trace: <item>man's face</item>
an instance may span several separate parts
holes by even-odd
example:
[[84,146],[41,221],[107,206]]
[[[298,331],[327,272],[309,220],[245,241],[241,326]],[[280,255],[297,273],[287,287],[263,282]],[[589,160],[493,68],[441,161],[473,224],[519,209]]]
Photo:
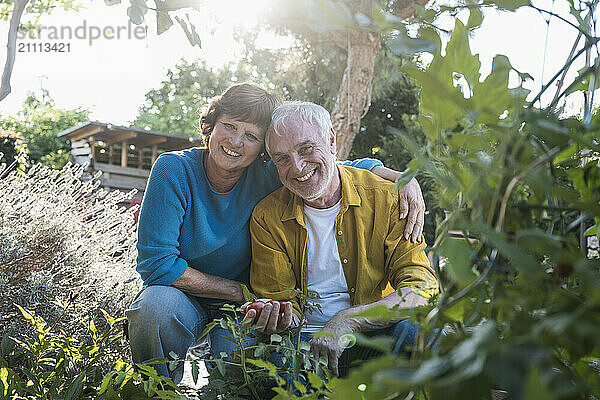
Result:
[[280,178],[284,186],[307,201],[312,201],[328,195],[331,190],[335,191],[331,184],[335,171],[335,136],[332,130],[327,135],[330,140],[325,140],[315,125],[294,117],[290,117],[285,122],[285,128],[281,130],[280,135],[272,131],[269,137],[269,153],[278,170]]

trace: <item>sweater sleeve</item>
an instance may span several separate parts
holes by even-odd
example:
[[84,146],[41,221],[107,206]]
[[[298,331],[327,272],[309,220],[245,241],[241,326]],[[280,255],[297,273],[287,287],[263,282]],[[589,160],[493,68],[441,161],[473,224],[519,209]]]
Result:
[[369,158],[362,158],[362,159],[342,161],[338,161],[339,165],[349,166],[370,171],[376,166],[383,166],[383,164],[380,160]]
[[186,194],[186,181],[185,172],[181,162],[175,154],[163,154],[156,161],[151,171],[141,208],[138,227],[137,260],[137,271],[141,276],[145,286],[154,285],[162,285],[169,286],[181,277],[187,268],[188,264],[186,260],[180,258],[179,243],[180,232],[187,205]]

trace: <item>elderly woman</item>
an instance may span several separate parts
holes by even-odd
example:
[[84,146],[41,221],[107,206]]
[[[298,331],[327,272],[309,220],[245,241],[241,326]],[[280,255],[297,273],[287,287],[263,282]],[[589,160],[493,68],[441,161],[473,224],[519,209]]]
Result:
[[[274,108],[282,101],[255,84],[243,83],[231,87],[211,102],[200,121],[202,132],[208,140],[208,147],[161,154],[153,166],[141,208],[138,231],[138,270],[144,282],[144,288],[127,311],[133,361],[138,362],[157,357],[165,358],[172,352],[184,357],[189,347],[212,319],[222,317],[220,306],[224,303],[244,303],[241,284],[249,282],[249,267],[251,256],[249,221],[254,206],[263,198],[281,185],[277,170],[272,163],[264,161],[264,138]],[[404,188],[399,198],[411,205],[409,217],[417,222],[409,225],[406,233],[416,240],[421,237],[423,202],[421,192],[416,181]],[[210,332],[212,356],[217,358],[221,352],[231,353],[235,345],[225,338],[230,333],[218,326]],[[346,164],[369,170],[387,179],[395,179],[399,174],[383,167],[380,161],[365,159]],[[181,367],[169,373],[165,363],[154,366],[160,374],[179,382],[184,371]]]

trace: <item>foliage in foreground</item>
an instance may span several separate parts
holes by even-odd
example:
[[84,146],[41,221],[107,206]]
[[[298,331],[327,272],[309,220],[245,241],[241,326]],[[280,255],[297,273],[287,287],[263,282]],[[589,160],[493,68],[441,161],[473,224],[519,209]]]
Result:
[[[347,385],[336,388],[334,398],[341,396],[348,398],[382,398],[407,392],[432,399],[488,399],[492,389],[503,389],[510,399],[568,399],[600,396],[600,378],[596,361],[600,356],[600,339],[596,332],[600,322],[600,262],[581,250],[580,224],[584,223],[588,235],[597,235],[600,218],[600,122],[597,117],[582,121],[574,117],[560,119],[551,109],[539,110],[525,100],[529,92],[521,86],[508,90],[509,71],[514,71],[508,59],[500,55],[494,59],[491,75],[481,80],[479,58],[471,54],[469,47],[469,30],[481,23],[481,11],[473,8],[467,27],[458,18],[443,57],[440,35],[430,26],[436,12],[425,13],[419,36],[435,44],[437,49],[429,66],[416,65],[406,70],[421,86],[421,125],[427,138],[425,149],[403,135],[404,144],[415,158],[409,165],[410,170],[424,172],[433,180],[436,196],[447,217],[439,227],[433,251],[442,258],[441,271],[442,291],[435,303],[415,310],[414,316],[426,332],[432,329],[446,327],[447,336],[442,339],[439,351],[423,345],[416,349],[410,361],[388,357],[353,372]],[[381,309],[372,315],[400,316],[404,312]],[[583,69],[577,81],[593,80],[593,71]],[[577,3],[573,11],[585,16],[589,4]],[[563,97],[578,87],[574,85],[557,97]],[[445,10],[458,13],[461,6]],[[585,43],[590,48],[597,39]]]
[[[0,399],[72,400],[77,399],[94,399],[107,400],[130,399],[148,399],[154,397],[165,399],[185,399],[170,379],[158,376],[151,362],[143,364],[129,364],[118,358],[108,373],[103,360],[112,346],[123,339],[120,322],[125,318],[115,319],[102,310],[104,323],[102,329],[98,328],[92,318],[83,322],[87,337],[80,340],[73,339],[62,332],[56,332],[57,321],[50,327],[45,320],[31,312],[19,307],[22,315],[35,330],[34,335],[17,338],[3,336],[0,347]],[[69,313],[66,308],[61,317]]]

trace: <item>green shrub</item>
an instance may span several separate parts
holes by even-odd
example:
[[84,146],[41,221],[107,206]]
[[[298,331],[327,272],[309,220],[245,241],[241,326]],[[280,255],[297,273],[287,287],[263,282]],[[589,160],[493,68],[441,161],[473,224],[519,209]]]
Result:
[[[92,316],[98,318],[98,309],[103,308],[113,315],[121,315],[140,287],[140,280],[135,270],[135,238],[133,210],[120,205],[133,195],[117,192],[109,193],[99,188],[99,176],[85,178],[85,166],[66,165],[62,170],[56,170],[37,164],[25,173],[19,170],[7,171],[7,165],[0,165],[0,262],[0,334],[10,333],[15,336],[30,331],[20,318],[15,302],[49,320],[56,320],[63,311],[57,303],[64,303],[73,295],[78,295],[75,310],[61,318],[58,328],[75,337],[86,335],[79,322]],[[126,349],[115,349],[117,354]]]
[[[14,399],[59,400],[92,399],[110,400],[115,399],[186,399],[170,379],[158,376],[151,364],[160,360],[142,364],[129,364],[119,358],[108,372],[104,365],[104,360],[108,355],[109,348],[116,343],[123,340],[121,324],[124,318],[114,319],[101,309],[104,318],[103,329],[98,329],[93,318],[83,322],[88,337],[80,341],[66,335],[62,332],[56,333],[56,327],[61,318],[69,312],[66,308],[56,322],[51,327],[40,317],[20,307],[19,308],[26,321],[35,329],[35,335],[13,338],[6,335],[2,337],[0,349],[0,398]],[[72,300],[66,307],[74,305]]]

